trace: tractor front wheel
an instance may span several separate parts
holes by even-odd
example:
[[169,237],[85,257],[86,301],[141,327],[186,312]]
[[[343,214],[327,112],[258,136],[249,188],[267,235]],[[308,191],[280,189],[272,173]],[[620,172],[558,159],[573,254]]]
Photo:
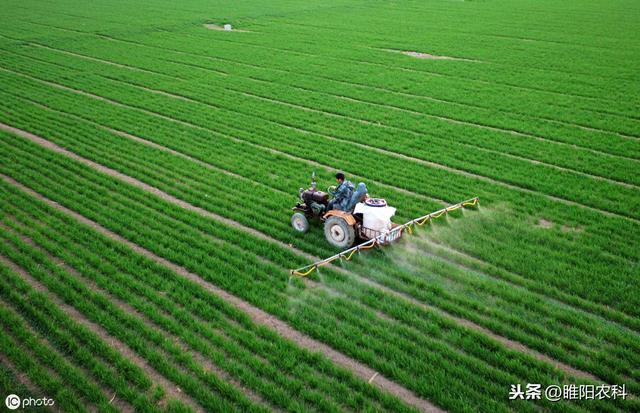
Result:
[[291,223],[294,230],[300,233],[305,233],[308,231],[309,227],[309,222],[307,218],[303,213],[297,212],[292,215],[291,219]]
[[324,231],[326,239],[331,245],[337,248],[344,249],[352,246],[355,240],[355,231],[354,227],[348,224],[343,218],[336,216],[330,216],[325,222],[324,227]]

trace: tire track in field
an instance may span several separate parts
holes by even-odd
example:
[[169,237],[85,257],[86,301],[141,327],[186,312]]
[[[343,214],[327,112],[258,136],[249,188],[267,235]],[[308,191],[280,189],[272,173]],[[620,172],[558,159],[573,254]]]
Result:
[[[128,359],[134,364],[145,371],[154,382],[160,385],[173,397],[180,400],[193,407],[192,400],[182,398],[180,393],[175,390],[176,386],[171,384],[154,370],[132,350],[128,346],[109,334],[103,327],[95,323],[87,318],[74,307],[67,304],[54,293],[50,291],[47,287],[21,267],[3,255],[0,255],[0,263],[7,267],[16,274],[34,290],[44,295],[50,300],[75,322],[90,331],[106,344],[108,344],[124,357]],[[109,400],[111,393],[105,385],[97,381],[90,372],[86,371],[83,366],[77,366],[61,353],[62,357],[84,373],[90,381],[100,388],[105,397]],[[126,400],[122,400],[117,403],[123,406],[125,412],[134,412],[133,408]],[[44,341],[49,341],[45,336]],[[103,361],[104,364],[108,366],[107,362]],[[204,412],[200,409],[195,411]]]
[[346,356],[323,343],[309,337],[297,331],[284,322],[264,311],[202,279],[197,275],[149,251],[56,202],[49,199],[12,179],[4,175],[0,175],[4,181],[78,221],[90,227],[106,236],[127,246],[137,253],[157,263],[170,269],[179,275],[195,283],[248,315],[256,324],[264,326],[282,336],[311,351],[321,353],[331,361],[350,371],[355,375],[367,381],[375,376],[375,380],[370,383],[397,397],[406,403],[424,412],[437,413],[444,413],[444,411],[430,402],[420,398],[409,390],[389,380],[374,370],[359,362]]
[[[63,269],[94,292],[97,292],[105,297],[109,297],[109,301],[112,303],[126,314],[134,316],[147,325],[159,327],[156,323],[128,303],[123,301],[112,293],[107,291],[101,287],[93,280],[83,275],[73,267],[68,264],[62,259],[55,256],[39,245],[32,239],[25,235],[13,231],[0,222],[0,227],[12,233],[26,243],[46,256],[55,264]],[[209,373],[213,372],[218,378],[231,384],[239,390],[248,398],[255,403],[265,406],[274,411],[279,410],[267,402],[260,396],[233,378],[225,371],[220,368],[212,362],[202,353],[192,348],[181,338],[160,328],[154,328],[153,330],[164,337],[167,341],[179,346],[186,353],[190,353],[205,369]],[[153,377],[159,373],[149,366],[152,370],[149,371],[142,369],[155,381]],[[146,361],[136,354],[135,364],[141,367],[137,362],[139,360],[146,363]],[[120,345],[125,346],[126,344],[120,342],[116,337],[116,349],[120,349]],[[127,354],[121,353],[128,358],[132,358]],[[164,316],[174,318],[164,313],[162,314]],[[125,350],[134,351],[129,348],[125,347]],[[113,341],[108,341],[113,346]],[[159,350],[164,353],[166,350]]]
[[[206,217],[234,227],[249,233],[269,242],[274,243],[310,261],[318,262],[319,258],[291,247],[258,231],[231,220],[192,205],[143,182],[97,163],[79,156],[47,140],[27,132],[0,123],[0,128],[29,140],[39,145],[75,160],[100,172],[124,181],[145,191],[153,194],[168,202]],[[592,374],[579,370],[547,356],[520,343],[499,335],[469,320],[458,318],[440,309],[426,304],[410,296],[379,284],[367,278],[352,273],[338,267],[332,267],[337,271],[358,281],[429,311],[434,311],[444,317],[487,335],[511,349],[524,352],[537,359],[548,363],[558,368],[568,374],[593,380],[597,380]]]

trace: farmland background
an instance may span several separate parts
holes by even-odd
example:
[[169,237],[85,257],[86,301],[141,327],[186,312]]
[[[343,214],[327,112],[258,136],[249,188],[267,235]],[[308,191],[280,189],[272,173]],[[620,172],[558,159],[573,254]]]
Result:
[[[0,17],[0,383],[1,394],[53,398],[59,411],[539,411],[639,411],[640,370],[640,5],[633,1],[203,1],[3,1]],[[419,229],[395,246],[363,254],[348,262],[323,268],[306,279],[290,278],[288,270],[336,253],[326,243],[319,225],[303,236],[292,232],[289,220],[297,192],[315,170],[321,187],[329,186],[337,169],[398,208],[397,223],[479,195],[481,208],[453,213]],[[515,385],[625,384],[628,400],[508,400],[510,386]],[[217,30],[229,22],[233,31]]]

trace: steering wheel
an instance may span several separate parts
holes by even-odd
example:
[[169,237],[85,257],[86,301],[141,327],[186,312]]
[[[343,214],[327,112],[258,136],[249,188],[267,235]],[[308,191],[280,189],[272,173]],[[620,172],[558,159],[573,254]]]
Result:
[[327,187],[327,192],[333,196],[335,195],[335,192],[337,188],[338,187],[334,185]]

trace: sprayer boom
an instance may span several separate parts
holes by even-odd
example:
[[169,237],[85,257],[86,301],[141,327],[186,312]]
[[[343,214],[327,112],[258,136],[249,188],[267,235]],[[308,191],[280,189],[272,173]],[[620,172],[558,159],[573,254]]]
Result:
[[387,232],[381,234],[367,241],[327,258],[297,269],[289,271],[292,275],[301,276],[307,276],[320,267],[328,264],[338,259],[343,259],[350,260],[355,253],[364,250],[372,248],[378,245],[383,245],[388,244],[400,238],[401,233],[406,229],[411,233],[414,226],[421,226],[430,220],[438,218],[443,215],[458,209],[470,206],[476,206],[479,202],[479,198],[475,197],[442,209],[411,220],[401,225],[397,225]]

